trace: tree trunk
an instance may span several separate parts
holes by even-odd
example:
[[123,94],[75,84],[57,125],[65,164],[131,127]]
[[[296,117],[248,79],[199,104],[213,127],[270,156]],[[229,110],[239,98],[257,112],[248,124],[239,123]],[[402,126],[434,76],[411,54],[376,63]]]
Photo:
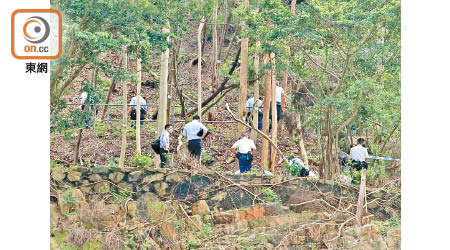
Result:
[[85,66],[87,64],[83,64],[79,66],[69,78],[65,81],[63,85],[59,90],[56,98],[56,102],[58,102],[59,101],[61,96],[63,93],[63,92],[73,81],[81,72]]
[[[112,81],[112,82],[109,89],[106,99],[106,103],[104,104],[108,104],[110,100],[112,92],[115,87],[116,83],[116,79],[114,75]],[[102,115],[101,120],[104,120],[104,118],[108,108],[109,107],[105,105],[103,111]],[[120,58],[119,63],[119,67],[122,67],[122,62],[123,64],[122,58]]]
[[[124,168],[127,139],[127,129],[128,125],[127,120],[127,84],[126,80],[122,80],[122,85],[123,85],[122,89],[123,93],[122,98],[122,130],[121,149],[119,163],[119,168]],[[124,45],[122,48],[122,56],[123,68],[126,75],[127,69],[127,53],[126,48]]]
[[[54,72],[53,79],[51,82],[50,89],[50,93],[51,95],[56,91],[57,87],[58,79],[59,75],[63,72],[64,66],[63,62],[62,64],[61,62],[57,67]],[[70,60],[73,55],[77,47],[78,47],[76,42],[75,38],[73,38],[70,43],[66,57],[66,60]]]
[[[269,113],[271,97],[271,74],[270,69],[265,69],[264,72],[265,90],[265,94],[263,112],[263,117],[262,132],[267,135],[269,132]],[[261,167],[265,170],[269,169],[268,168],[268,141],[266,140],[262,140],[261,159]],[[264,63],[265,65],[269,63],[270,57],[267,53],[264,57]]]
[[[157,122],[157,134],[159,135],[162,133],[167,122],[167,103],[168,81],[168,72],[169,52],[169,48],[165,48],[167,49],[161,55],[160,77],[159,100],[159,104]],[[163,28],[162,33],[169,33],[169,28]]]
[[[226,35],[228,29],[229,23],[231,20],[232,14],[232,10],[227,16],[228,4],[228,0],[224,0],[224,15],[222,16],[226,17],[227,15],[226,23],[222,26],[222,32],[220,41],[220,45],[218,51],[218,57],[216,57],[220,60],[224,43]],[[231,40],[230,43],[229,45],[231,45]]]
[[303,128],[302,126],[300,114],[298,114],[300,113],[296,114],[296,122],[297,132],[299,139],[299,144],[301,157],[304,164],[308,169],[309,167],[309,166],[307,154],[305,149],[304,142]]
[[79,151],[81,142],[82,134],[82,130],[84,129],[80,128],[79,127],[78,138],[75,146],[74,155],[74,162],[76,165],[79,161]]
[[[259,81],[258,77],[259,71],[259,54],[255,52],[254,65],[255,77],[254,94],[254,99],[257,104],[259,101]],[[254,127],[258,129],[259,114],[258,103],[255,110],[254,108],[252,111],[252,122]],[[251,133],[251,139],[256,142],[257,136],[257,132],[253,129]],[[256,41],[256,47],[260,47],[260,41]]]
[[201,110],[202,104],[202,94],[201,75],[201,69],[202,49],[202,36],[201,36],[204,24],[204,17],[202,17],[202,19],[200,23],[198,28],[197,39],[198,58],[197,63],[197,79],[198,87],[197,85],[198,97],[198,104],[197,111],[199,118],[200,116],[200,122],[202,118],[202,108]]
[[137,81],[137,97],[136,118],[136,152],[141,153],[141,127],[140,123],[141,119],[141,99],[140,101],[141,93],[141,89],[142,73],[141,58],[138,57],[136,61]]
[[296,0],[292,0],[291,3],[290,10],[292,14],[295,14],[296,4],[297,1]]
[[[239,46],[235,59],[229,72],[228,73],[228,74],[222,82],[217,89],[217,91],[212,94],[202,102],[201,107],[205,106],[215,98],[219,93],[225,89],[225,86],[230,79],[230,77],[233,73],[238,63],[240,52],[240,48]],[[187,113],[187,116],[189,116],[193,114],[198,111],[199,105],[197,107]]]
[[[240,80],[239,103],[239,109],[238,113],[242,119],[245,115],[245,105],[247,97],[248,75],[248,49],[249,39],[245,36],[241,41],[241,55],[240,76]],[[239,123],[238,128],[238,138],[246,129],[246,127]],[[248,0],[242,0],[244,8],[248,8]],[[245,23],[244,21],[241,21],[241,27],[244,27]]]
[[[271,96],[272,118],[272,140],[276,146],[277,142],[277,135],[278,127],[277,114],[276,93],[276,82],[275,73],[276,75],[275,66],[275,57],[274,53],[271,53],[271,62],[272,66],[271,75]],[[275,151],[273,146],[270,152],[270,166],[272,173],[275,173],[276,161],[276,149]]]
[[360,189],[358,198],[357,209],[355,217],[356,217],[356,222],[357,226],[362,226],[362,217],[364,204],[365,200],[366,192],[366,170],[365,168],[361,170],[361,174]]

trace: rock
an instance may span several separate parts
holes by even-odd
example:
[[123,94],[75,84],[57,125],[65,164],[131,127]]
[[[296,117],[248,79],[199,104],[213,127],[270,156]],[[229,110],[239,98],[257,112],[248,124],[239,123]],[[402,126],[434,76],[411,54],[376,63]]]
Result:
[[220,212],[222,213],[213,214],[213,222],[216,224],[228,224],[233,222],[234,217],[232,213],[230,212]]
[[133,192],[133,185],[129,183],[125,182],[122,182],[117,185],[123,190],[121,191],[127,190],[125,191]]
[[91,183],[87,180],[84,180],[80,183],[82,183],[82,187],[81,185],[80,189],[85,196],[87,196],[91,192],[93,187],[91,186],[93,185],[87,185]]
[[127,204],[127,215],[128,215],[133,218],[137,216],[137,202],[135,201],[128,201]]
[[156,191],[159,196],[164,196],[166,194],[166,190],[168,186],[168,184],[164,182],[157,182],[159,183],[154,183],[153,186],[154,187]]
[[136,182],[140,180],[140,178],[141,180],[144,174],[144,171],[135,171],[130,173],[129,172],[128,180],[132,182]]
[[226,159],[226,163],[228,164],[232,163],[235,159],[235,157],[231,156]]
[[89,175],[88,179],[93,182],[97,182],[103,180],[103,178],[98,174],[93,174]]
[[169,172],[169,169],[165,168],[152,168],[151,170],[152,172],[156,172],[165,174]]
[[239,209],[234,211],[234,221],[243,220],[248,220],[260,218],[264,216],[264,212],[265,210],[263,206],[261,205],[255,205],[253,206],[247,207]]
[[81,166],[76,166],[72,168],[72,169],[81,173],[85,173],[89,172],[89,168]]
[[214,195],[211,199],[211,200],[216,201],[221,201],[227,196],[227,192],[224,192],[222,191]]
[[230,235],[235,234],[239,234],[244,232],[248,230],[248,222],[246,221],[236,221],[236,222],[226,225],[223,230],[225,234]]
[[94,190],[95,192],[104,193],[108,193],[110,191],[110,187],[109,183],[105,182],[101,182],[94,185]]
[[57,204],[53,202],[51,202],[50,205],[50,219],[51,225],[56,225],[61,217],[62,216]]
[[67,176],[68,180],[72,182],[77,182],[81,180],[81,173],[73,170],[69,170]]
[[155,222],[158,223],[162,221],[168,221],[172,220],[177,219],[176,215],[171,207],[167,203],[160,201],[151,201],[146,203],[146,206],[147,216]]
[[92,173],[97,174],[108,174],[109,172],[109,168],[107,167],[93,167],[92,169]]
[[201,230],[203,228],[203,224],[202,220],[201,215],[194,215],[189,217],[191,219],[187,219],[186,221],[187,225],[192,229],[190,230],[196,230],[197,232],[199,228]]
[[144,183],[149,184],[153,182],[162,181],[164,178],[164,174],[160,173],[155,174],[149,175],[144,177],[142,181]]
[[165,181],[170,182],[180,182],[182,181],[184,176],[182,174],[178,173],[173,173],[171,174],[167,176],[166,175]]
[[124,174],[119,172],[114,172],[109,174],[109,179],[114,183],[119,183],[124,178]]
[[192,205],[192,214],[195,215],[208,215],[211,213],[208,205],[206,201],[204,200],[200,200],[198,201]]
[[62,215],[66,215],[70,213],[78,211],[81,207],[86,206],[86,200],[84,195],[81,191],[81,190],[74,188],[76,189],[69,189],[65,192],[59,192],[57,197],[58,201],[58,205],[60,209],[60,211]]
[[285,214],[289,212],[289,207],[284,206],[274,203],[267,203],[263,205],[264,207],[264,216],[271,216]]
[[51,173],[52,179],[56,181],[60,181],[64,180],[64,179],[66,176],[66,172],[62,169],[54,169],[56,170],[52,170]]

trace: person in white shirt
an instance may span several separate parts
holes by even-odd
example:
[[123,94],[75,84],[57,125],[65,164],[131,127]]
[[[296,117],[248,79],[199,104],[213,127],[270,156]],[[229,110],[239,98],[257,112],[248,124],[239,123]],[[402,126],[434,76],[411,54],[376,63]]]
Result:
[[235,142],[231,148],[233,152],[234,153],[235,153],[239,161],[240,174],[251,170],[251,163],[253,159],[253,154],[257,153],[256,152],[256,147],[254,141],[248,138],[249,133],[244,131],[242,139],[239,140]]
[[363,147],[364,139],[362,138],[358,138],[357,142],[357,146],[351,148],[349,157],[352,161],[352,168],[354,168],[359,171],[363,168],[367,169],[368,165],[367,166],[366,160],[369,156],[367,149]]
[[172,126],[171,124],[167,124],[165,125],[165,129],[162,133],[160,137],[160,156],[161,162],[160,167],[163,168],[167,165],[167,154],[169,153],[170,141],[170,135],[173,131]]
[[[202,139],[206,136],[208,131],[206,127],[201,123],[199,122],[200,118],[198,115],[195,115],[190,123],[186,124],[183,130],[183,136],[187,138],[188,142],[188,149],[191,154],[197,157],[200,157],[201,153],[201,143]],[[201,135],[199,135],[200,130],[201,131],[202,131]]]
[[[130,105],[132,105],[128,107],[128,115],[130,115],[131,120],[134,121],[136,121],[137,111],[136,113],[137,105],[137,96],[136,96],[132,98],[129,104]],[[141,96],[140,97],[140,111],[141,109],[140,118],[140,124],[141,126],[144,124],[143,119],[144,121],[148,110],[145,99]],[[132,127],[134,127],[135,122],[133,124],[132,122]]]
[[[92,109],[93,111],[93,105],[86,105],[86,102],[88,98],[88,92],[84,91],[83,91],[80,96],[79,99],[79,108],[82,110],[86,110],[88,111]],[[85,119],[86,127],[87,128],[91,128],[92,124],[92,122],[90,116]],[[89,104],[92,104],[90,101]]]
[[277,86],[280,84],[277,84],[276,89],[276,95],[277,113],[277,119],[278,123],[280,121],[282,117],[282,113],[287,106],[287,104],[286,97],[284,93],[284,89],[280,86]]

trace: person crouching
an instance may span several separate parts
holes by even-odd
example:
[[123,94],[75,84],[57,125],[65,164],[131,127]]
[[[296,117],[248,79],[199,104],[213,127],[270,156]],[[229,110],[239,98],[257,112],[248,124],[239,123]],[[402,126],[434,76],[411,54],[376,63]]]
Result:
[[238,158],[239,162],[240,173],[243,173],[251,170],[251,163],[253,159],[253,154],[257,153],[256,152],[256,147],[254,141],[248,138],[249,134],[248,132],[244,132],[241,139],[235,142],[231,148],[232,152],[235,153],[237,158]]

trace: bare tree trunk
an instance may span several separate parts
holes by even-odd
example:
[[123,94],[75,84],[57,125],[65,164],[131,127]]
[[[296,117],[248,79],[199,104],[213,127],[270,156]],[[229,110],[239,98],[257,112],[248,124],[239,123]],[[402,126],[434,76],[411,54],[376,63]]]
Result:
[[356,222],[358,226],[362,226],[362,217],[364,204],[365,200],[366,192],[366,170],[364,167],[361,172],[360,190],[359,193],[357,207],[356,216],[355,214],[356,220]]
[[[64,63],[63,65],[62,63],[58,65],[54,72],[53,79],[51,82],[50,89],[50,93],[51,95],[56,91],[57,87],[58,80],[59,76],[63,71],[64,67]],[[71,59],[75,51],[78,46],[77,45],[75,38],[73,38],[70,43],[68,51],[66,56],[66,60],[67,60]]]
[[[259,113],[259,108],[258,104],[259,100],[259,81],[258,77],[259,71],[259,54],[255,52],[254,65],[255,76],[254,78],[256,79],[254,87],[254,97],[255,103],[257,103],[256,107],[257,108],[252,110],[252,122],[254,127],[258,129]],[[257,132],[253,129],[251,133],[251,139],[256,142],[257,136]],[[256,47],[260,47],[260,41],[256,41]]]
[[[223,26],[222,31],[220,42],[220,45],[218,50],[218,54],[217,58],[220,60],[225,39],[226,34],[228,29],[229,23],[231,20],[232,14],[231,10],[227,17],[228,3],[228,0],[224,0],[224,17],[227,16],[226,22]],[[231,46],[231,42],[230,40],[230,44]]]
[[309,167],[309,166],[307,154],[305,149],[304,142],[303,128],[302,126],[300,114],[296,114],[296,125],[299,138],[299,142],[301,157],[304,164],[308,169]]
[[[127,139],[127,129],[128,125],[127,120],[127,84],[126,80],[122,80],[123,87],[122,88],[123,93],[122,98],[122,130],[121,149],[119,163],[119,168],[124,168]],[[126,74],[127,70],[127,53],[126,48],[124,45],[122,48],[122,59],[124,71]]]
[[[271,97],[271,74],[270,69],[265,69],[264,72],[265,90],[265,94],[263,112],[263,117],[262,132],[267,135],[269,132],[269,113]],[[268,141],[266,140],[262,140],[261,159],[261,167],[266,170],[268,169]],[[268,64],[271,55],[267,54],[264,57],[264,65]]]
[[291,7],[290,5],[291,8],[290,9],[292,14],[295,14],[296,3],[297,1],[296,0],[292,0],[291,3]]
[[201,21],[198,28],[197,40],[198,54],[197,66],[198,66],[197,70],[198,92],[198,106],[197,111],[201,122],[202,116],[202,108],[201,110],[202,104],[202,92],[201,77],[201,73],[202,47],[202,36],[201,36],[204,24],[204,17],[202,17]]
[[79,161],[79,151],[81,142],[82,134],[82,130],[84,129],[80,128],[79,127],[78,138],[75,146],[74,155],[74,162],[76,165]]
[[[112,82],[109,89],[106,99],[106,104],[108,104],[110,100],[112,92],[115,87],[116,83],[116,80],[114,76],[113,77]],[[101,120],[104,120],[104,118],[108,108],[109,107],[105,105],[103,111],[102,115]],[[122,67],[122,62],[123,64],[122,58],[120,58],[119,63],[119,67]]]
[[83,64],[79,66],[69,78],[65,81],[63,85],[59,90],[56,98],[56,102],[58,102],[59,101],[61,96],[63,93],[63,92],[73,81],[81,72],[85,66],[87,64]]
[[141,153],[141,127],[140,123],[141,119],[141,87],[142,73],[141,58],[138,57],[136,61],[137,81],[137,97],[136,118],[136,152]]
[[[275,57],[274,53],[271,53],[271,62],[272,66],[271,73],[271,96],[272,118],[272,140],[276,146],[277,143],[277,133],[278,127],[277,114],[276,93],[275,64]],[[275,173],[276,161],[276,152],[272,146],[270,153],[270,166],[272,173]]]
[[[245,116],[245,105],[247,97],[248,77],[248,49],[249,39],[245,36],[241,41],[241,55],[240,76],[240,80],[239,103],[239,109],[238,113],[241,117]],[[238,128],[238,138],[246,129],[246,127],[239,123]],[[249,4],[248,0],[242,0],[244,8],[248,8]],[[241,27],[244,27],[245,23],[244,21],[241,21]]]
[[[160,78],[159,101],[157,124],[158,135],[159,135],[163,132],[165,124],[167,123],[167,113],[166,115],[167,107],[167,103],[168,81],[168,72],[169,52],[169,48],[166,48],[165,52],[161,54]],[[163,28],[163,33],[168,33],[170,29],[166,28]]]

